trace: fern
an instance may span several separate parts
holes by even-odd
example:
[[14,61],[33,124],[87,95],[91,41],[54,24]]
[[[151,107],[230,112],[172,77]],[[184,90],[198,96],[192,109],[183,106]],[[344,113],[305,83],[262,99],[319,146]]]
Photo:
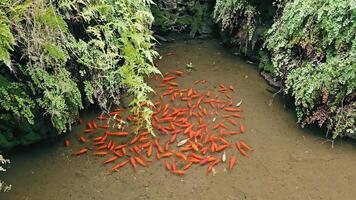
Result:
[[[84,108],[82,102],[88,102],[97,105],[107,112],[115,106],[119,106],[122,93],[127,90],[133,97],[133,112],[141,114],[140,125],[150,127],[150,110],[139,106],[142,102],[149,101],[148,94],[153,91],[144,81],[145,76],[159,72],[153,65],[153,60],[158,54],[152,48],[154,39],[150,30],[153,18],[148,6],[149,1],[137,0],[133,1],[123,0],[118,2],[105,0],[78,0],[72,1],[62,0],[55,3],[47,0],[25,1],[5,0],[0,3],[0,61],[9,67],[12,72],[0,68],[0,76],[6,84],[0,86],[0,110],[5,113],[1,117],[1,124],[6,120],[16,119],[16,123],[23,122],[29,123],[30,128],[26,131],[33,133],[38,127],[37,116],[42,116],[50,120],[59,133],[66,132],[77,119],[79,111]],[[83,33],[77,34],[73,23],[79,23],[84,29]],[[33,137],[28,141],[34,141],[43,136],[38,134],[29,135],[24,133],[24,137]],[[12,145],[8,144],[9,138],[4,138],[0,143],[8,147],[17,144],[14,140]]]
[[10,53],[9,51],[13,50],[13,46],[15,43],[15,41],[14,36],[13,36],[9,26],[9,20],[5,15],[5,13],[0,10],[0,61],[5,62],[3,63],[9,67],[11,67],[11,62]]

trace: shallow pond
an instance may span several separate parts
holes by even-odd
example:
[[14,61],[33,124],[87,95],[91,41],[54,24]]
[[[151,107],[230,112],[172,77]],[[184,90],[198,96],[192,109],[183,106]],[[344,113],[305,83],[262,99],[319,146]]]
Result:
[[[14,153],[10,158],[12,162],[11,167],[2,179],[13,185],[13,189],[8,193],[0,194],[0,199],[13,200],[47,200],[73,199],[77,200],[98,199],[222,199],[341,199],[354,199],[356,195],[356,152],[354,143],[341,140],[336,142],[333,149],[330,142],[324,140],[324,134],[317,130],[300,129],[296,121],[294,110],[288,107],[282,98],[269,92],[269,87],[258,74],[255,66],[247,64],[222,47],[217,39],[199,41],[181,41],[164,45],[161,50],[163,56],[167,52],[173,52],[177,55],[162,58],[160,62],[160,69],[164,72],[175,69],[184,70],[187,63],[191,63],[196,69],[180,80],[182,86],[189,87],[195,80],[206,79],[208,84],[222,83],[227,85],[234,84],[236,92],[236,99],[243,98],[243,105],[245,117],[246,134],[239,136],[249,143],[255,150],[250,159],[242,158],[238,160],[237,168],[231,173],[219,168],[215,176],[206,175],[206,169],[198,167],[192,168],[185,176],[181,177],[172,175],[164,170],[161,162],[153,162],[151,167],[141,169],[135,175],[130,168],[125,168],[114,174],[107,174],[107,167],[101,166],[97,158],[85,156],[75,157],[69,155],[80,147],[75,143],[69,148],[63,147],[63,140],[42,145],[38,145],[33,149]],[[86,117],[95,116],[98,113],[89,113]],[[75,137],[72,133],[66,137]],[[80,131],[76,127],[73,132]]]

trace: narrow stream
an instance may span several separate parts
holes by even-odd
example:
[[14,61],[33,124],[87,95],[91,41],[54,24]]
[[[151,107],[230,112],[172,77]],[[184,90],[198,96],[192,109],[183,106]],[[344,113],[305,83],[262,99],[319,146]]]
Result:
[[[215,176],[205,174],[207,169],[196,167],[191,170],[183,177],[174,176],[164,170],[161,162],[153,162],[151,167],[142,169],[135,175],[130,168],[123,169],[117,173],[107,174],[107,168],[100,165],[99,158],[85,156],[75,157],[69,155],[79,147],[75,142],[70,148],[65,148],[62,141],[38,146],[30,151],[18,152],[9,156],[12,162],[11,168],[0,178],[13,185],[13,189],[7,193],[0,193],[0,200],[53,200],[72,199],[77,200],[98,199],[155,199],[225,199],[342,199],[354,199],[356,195],[356,160],[355,143],[342,140],[336,142],[333,148],[320,131],[299,128],[293,108],[289,108],[281,97],[268,91],[269,87],[258,74],[255,66],[247,64],[222,47],[217,39],[185,42],[181,41],[165,45],[161,50],[163,56],[167,52],[175,52],[174,56],[164,57],[160,62],[160,69],[163,73],[174,69],[185,70],[186,64],[191,63],[196,68],[179,82],[186,87],[193,84],[195,80],[203,79],[212,86],[217,83],[228,85],[232,84],[237,92],[233,99],[243,99],[243,104],[245,117],[246,133],[240,137],[248,142],[255,150],[250,159],[239,158],[236,170],[231,173],[219,167]],[[85,117],[89,118],[98,115],[98,113],[90,113]],[[67,137],[75,137],[72,133]],[[75,128],[74,133],[80,130]]]

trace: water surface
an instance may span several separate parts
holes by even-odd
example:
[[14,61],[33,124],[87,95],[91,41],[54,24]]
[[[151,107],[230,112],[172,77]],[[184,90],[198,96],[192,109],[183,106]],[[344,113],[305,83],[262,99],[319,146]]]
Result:
[[[222,167],[218,168],[216,176],[206,175],[206,168],[196,167],[188,171],[187,175],[183,177],[174,176],[164,170],[160,162],[154,162],[150,168],[141,169],[135,175],[129,167],[111,175],[107,173],[107,168],[100,165],[99,158],[84,156],[76,158],[69,155],[80,146],[75,143],[69,148],[63,148],[63,141],[40,146],[33,149],[11,155],[12,166],[2,179],[13,185],[13,189],[5,194],[0,194],[0,199],[9,200],[53,200],[72,199],[77,200],[98,199],[155,199],[225,199],[264,199],[355,199],[356,193],[356,154],[354,144],[341,140],[335,143],[334,148],[323,138],[323,134],[318,131],[298,128],[294,111],[286,106],[286,102],[281,98],[272,94],[268,91],[269,87],[258,74],[255,66],[247,64],[222,47],[217,39],[185,42],[181,41],[165,45],[161,48],[162,56],[167,52],[175,52],[175,56],[165,57],[160,62],[160,68],[163,73],[174,69],[185,70],[186,63],[192,63],[196,70],[185,76],[179,81],[185,88],[193,84],[195,80],[206,79],[211,88],[218,83],[235,86],[236,93],[234,99],[243,98],[243,104],[247,133],[239,137],[248,142],[255,150],[251,159],[239,158],[236,170],[232,173],[224,171]],[[99,113],[87,113],[87,118],[93,117]],[[74,133],[80,130],[74,128]],[[74,137],[73,133],[67,137]]]

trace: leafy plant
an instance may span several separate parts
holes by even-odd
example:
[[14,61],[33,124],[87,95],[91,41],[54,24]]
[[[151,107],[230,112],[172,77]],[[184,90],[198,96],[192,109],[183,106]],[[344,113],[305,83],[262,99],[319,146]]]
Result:
[[[1,165],[9,164],[10,162],[10,160],[8,159],[3,158],[3,157],[0,153],[0,172],[4,172],[7,170]],[[11,190],[11,188],[12,186],[7,184],[3,181],[0,178],[0,193],[1,191],[6,192],[10,190]]]
[[355,23],[356,17],[354,13],[355,7],[351,1],[343,1],[335,0],[319,1],[315,0],[301,1],[296,0],[287,3],[281,16],[273,25],[267,34],[266,44],[272,55],[273,70],[273,74],[281,79],[285,83],[284,88],[285,93],[291,93],[295,98],[296,102],[298,119],[302,124],[318,122],[321,127],[325,122],[329,128],[334,131],[333,138],[339,135],[352,135],[355,131],[351,131],[352,127],[355,127],[354,113],[350,112],[355,110],[355,105],[351,102],[355,102],[356,84],[356,59],[355,55],[356,49],[355,39],[356,27]]
[[196,34],[203,34],[211,28],[212,24],[211,13],[214,5],[214,1],[210,0],[205,0],[201,1],[197,0],[179,1],[167,0],[156,0],[155,3],[156,3],[152,8],[152,12],[155,18],[154,24],[157,29],[164,32],[172,31],[181,32],[185,31],[189,32],[190,36],[194,38]]
[[[123,0],[119,1],[99,0],[60,0],[55,3],[47,0],[25,1],[5,0],[0,3],[0,82],[0,109],[2,113],[0,117],[0,124],[12,120],[0,135],[0,148],[8,148],[17,144],[23,144],[33,140],[22,140],[28,136],[38,139],[49,135],[43,133],[38,117],[43,115],[45,120],[50,120],[54,128],[60,133],[68,131],[73,123],[78,119],[79,111],[90,104],[98,105],[105,112],[120,104],[120,99],[123,93],[128,92],[133,98],[131,103],[132,109],[139,119],[139,126],[143,126],[151,130],[150,117],[151,110],[139,106],[144,102],[151,104],[148,98],[148,94],[153,91],[144,81],[145,76],[159,72],[153,65],[153,60],[158,54],[153,49],[153,38],[150,29],[153,19],[149,6],[153,2],[145,0]],[[17,137],[13,137],[14,128],[19,123],[23,124]]]
[[243,51],[246,55],[249,46],[253,50],[255,45],[254,45],[256,41],[253,39],[256,34],[256,22],[258,14],[255,6],[251,4],[246,0],[217,0],[214,8],[213,17],[215,21],[219,25],[222,32],[227,32],[230,37],[232,38],[227,41],[237,47],[239,51]]

